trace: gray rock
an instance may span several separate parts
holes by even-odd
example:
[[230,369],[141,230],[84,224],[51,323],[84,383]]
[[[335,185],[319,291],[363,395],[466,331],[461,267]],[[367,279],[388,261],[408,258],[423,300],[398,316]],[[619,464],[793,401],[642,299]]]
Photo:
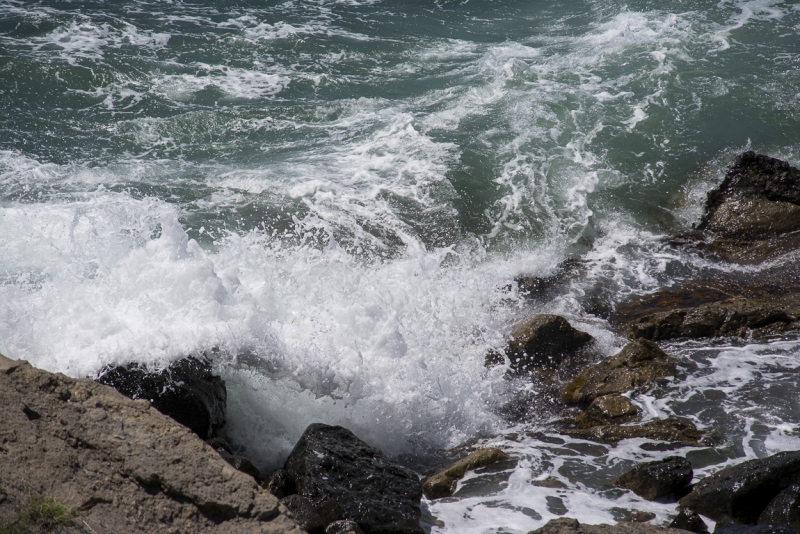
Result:
[[422,487],[425,494],[430,500],[450,496],[455,492],[457,481],[463,477],[467,471],[473,470],[499,462],[510,459],[508,455],[499,449],[495,448],[485,448],[476,451],[457,461],[447,468],[423,480]]
[[302,530],[287,514],[276,498],[258,487],[253,478],[236,470],[190,430],[159,412],[145,400],[131,400],[109,387],[88,379],[76,379],[35,369],[25,362],[0,357],[0,477],[7,500],[0,504],[0,517],[9,517],[25,506],[32,495],[55,500],[80,513],[80,532],[102,532],[287,533],[302,534]]
[[334,499],[340,504],[343,519],[356,521],[364,533],[409,534],[419,534],[423,532],[419,524],[422,489],[418,477],[411,471],[390,462],[382,452],[366,444],[344,427],[312,424],[305,431],[289,456],[284,467],[294,481],[298,493],[316,505],[328,499]]
[[800,485],[796,484],[792,484],[777,495],[760,515],[757,520],[758,524],[780,525],[790,527],[796,532],[800,532]]
[[687,534],[682,530],[662,527],[640,522],[625,522],[614,525],[603,524],[595,525],[586,525],[579,523],[576,519],[568,518],[559,518],[550,521],[542,527],[536,530],[530,532],[527,534]]
[[676,494],[680,490],[686,487],[691,481],[693,477],[693,471],[690,463],[684,458],[677,456],[672,456],[664,459],[645,463],[638,466],[614,480],[612,485],[631,490],[642,498],[649,500],[654,500]]
[[676,516],[668,526],[671,528],[675,528],[693,532],[697,534],[708,534],[709,532],[708,527],[701,517],[697,514],[693,513],[688,513],[684,510],[680,510],[679,514]]

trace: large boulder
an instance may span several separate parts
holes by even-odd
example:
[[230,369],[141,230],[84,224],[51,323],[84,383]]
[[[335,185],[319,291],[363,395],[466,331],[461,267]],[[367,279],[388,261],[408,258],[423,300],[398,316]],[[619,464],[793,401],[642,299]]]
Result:
[[777,495],[759,516],[756,523],[760,524],[781,525],[790,527],[796,532],[800,532],[800,484],[792,484]]
[[422,487],[425,494],[430,500],[450,496],[455,492],[457,483],[467,472],[499,462],[511,459],[506,453],[496,448],[480,449],[457,461],[447,468],[423,480]]
[[595,398],[607,395],[624,393],[638,387],[646,387],[656,380],[673,375],[677,360],[668,356],[654,343],[644,340],[636,340],[625,346],[620,353],[586,369],[562,390],[562,400],[569,404],[589,405]]
[[305,431],[285,462],[284,468],[294,482],[297,492],[316,506],[326,500],[338,501],[343,519],[355,521],[366,534],[376,533],[387,534],[423,534],[420,524],[422,488],[418,478],[412,471],[390,462],[382,452],[366,444],[345,427],[320,424],[312,424]]
[[631,490],[642,498],[649,500],[654,500],[674,495],[687,486],[693,478],[693,472],[691,464],[684,458],[677,456],[673,456],[659,460],[645,463],[638,466],[612,481],[612,485]]
[[782,452],[767,458],[751,460],[724,469],[703,479],[695,485],[691,493],[680,500],[681,506],[720,522],[756,525],[759,517],[776,497],[792,484],[800,483],[800,451],[796,452]]
[[686,531],[670,528],[661,527],[645,523],[635,522],[626,522],[615,525],[604,524],[594,525],[589,525],[581,524],[578,520],[570,518],[561,518],[551,520],[541,528],[530,532],[527,534],[686,534]]
[[257,485],[253,478],[234,469],[194,433],[158,411],[145,400],[131,400],[113,389],[89,379],[77,379],[36,369],[26,362],[10,360],[0,355],[0,474],[4,498],[0,504],[0,524],[12,523],[32,501],[54,503],[72,513],[76,527],[59,528],[58,532],[100,532],[287,533],[302,534],[302,529],[292,521],[278,500]]
[[[511,331],[505,353],[509,359],[511,370],[518,375],[542,369],[554,369],[560,367],[565,360],[569,359],[586,346],[594,339],[587,333],[573,328],[566,319],[558,315],[540,314],[525,319],[516,324]],[[503,358],[495,353],[490,353],[486,359],[486,365],[491,366],[503,362]]]
[[614,394],[595,398],[586,410],[575,418],[575,426],[580,429],[592,428],[596,426],[613,425],[618,425],[637,420],[641,417],[639,408],[632,403],[629,399],[621,395]]
[[609,425],[597,426],[586,429],[564,429],[559,433],[576,438],[614,445],[623,440],[630,439],[643,438],[658,441],[677,443],[688,446],[700,446],[704,433],[698,430],[693,424],[675,419],[664,419],[651,421],[636,425]]
[[97,381],[114,388],[124,395],[132,399],[146,399],[157,409],[190,429],[204,439],[215,436],[225,424],[227,394],[224,381],[218,376],[212,374],[210,362],[203,358],[187,357],[173,363],[168,367],[160,371],[150,371],[146,365],[137,363],[107,367],[100,371]]

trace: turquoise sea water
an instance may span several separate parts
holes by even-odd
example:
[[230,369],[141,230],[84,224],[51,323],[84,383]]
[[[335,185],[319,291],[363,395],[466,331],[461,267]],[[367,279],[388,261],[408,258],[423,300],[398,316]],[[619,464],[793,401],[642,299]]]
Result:
[[[417,454],[509,430],[495,410],[519,386],[482,367],[486,351],[500,346],[514,321],[531,312],[555,312],[597,337],[602,351],[610,355],[625,343],[588,304],[615,304],[651,291],[734,268],[668,247],[659,238],[689,228],[734,155],[748,148],[800,164],[800,4],[774,1],[324,1],[279,2],[0,2],[0,353],[75,376],[91,375],[106,363],[138,360],[159,366],[188,353],[215,350],[216,366],[230,384],[231,432],[265,470],[278,466],[309,422],[341,423],[392,455]],[[526,532],[563,512],[593,523],[618,520],[623,508],[655,511],[659,523],[674,515],[674,506],[649,503],[604,488],[608,479],[635,460],[670,454],[643,451],[636,442],[616,448],[496,437],[522,459],[515,468],[466,481],[460,498],[429,506],[434,532]],[[677,345],[670,350],[698,362],[699,371],[663,391],[636,398],[650,418],[678,414],[724,435],[724,445],[695,462],[705,470],[730,457],[760,456],[800,445],[792,430],[799,420],[796,341],[776,341],[759,345]],[[505,289],[519,275],[548,275],[565,257],[583,260],[586,270],[550,300],[531,302]],[[551,475],[566,481],[568,490],[539,488],[529,482]],[[699,399],[699,388],[723,392]]]

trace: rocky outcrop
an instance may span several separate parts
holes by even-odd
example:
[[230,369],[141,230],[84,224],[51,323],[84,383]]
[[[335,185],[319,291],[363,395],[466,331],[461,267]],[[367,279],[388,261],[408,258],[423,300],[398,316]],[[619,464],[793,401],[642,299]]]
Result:
[[690,494],[680,500],[681,506],[719,522],[754,525],[773,500],[791,485],[800,482],[800,452],[782,452],[768,458],[752,460],[725,468],[697,483]]
[[88,379],[77,379],[36,369],[23,361],[14,361],[0,356],[0,478],[5,498],[0,504],[0,521],[12,522],[34,497],[58,503],[71,512],[72,526],[65,526],[60,532],[105,533],[195,532],[200,533],[303,533],[275,498],[260,488],[251,477],[234,469],[194,433],[158,411],[145,400],[131,400],[114,389]]
[[312,424],[305,431],[286,461],[284,468],[295,484],[297,492],[316,506],[327,500],[335,500],[340,507],[342,519],[355,521],[366,534],[376,533],[389,534],[419,534],[423,532],[419,524],[422,489],[418,477],[407,469],[390,462],[382,452],[366,444],[344,427]]
[[668,356],[652,342],[637,340],[626,345],[620,353],[586,369],[562,390],[562,400],[568,404],[588,404],[598,397],[626,392],[638,387],[647,387],[654,381],[674,374],[675,359]]
[[641,417],[640,413],[640,409],[636,406],[627,398],[617,394],[613,394],[595,398],[586,410],[575,418],[575,426],[580,429],[585,429],[597,426],[612,425],[619,425],[637,420]]
[[693,472],[691,464],[684,458],[677,456],[672,456],[664,459],[645,463],[638,466],[612,481],[612,485],[630,490],[646,500],[655,500],[674,495],[687,486],[693,478]]
[[[509,358],[511,371],[517,374],[522,374],[544,369],[554,369],[560,367],[565,360],[569,359],[586,346],[594,339],[587,333],[573,328],[566,319],[557,315],[541,314],[524,319],[514,326],[509,336],[509,341],[504,354]],[[491,366],[503,363],[503,356],[491,352],[486,359],[486,365]]]
[[602,524],[596,525],[585,525],[578,522],[578,520],[570,518],[558,518],[550,521],[542,527],[536,530],[530,532],[527,534],[686,534],[686,531],[670,528],[661,527],[645,523],[635,522],[626,522],[615,525]]
[[145,364],[132,363],[125,366],[107,367],[100,372],[97,378],[98,382],[110,386],[131,399],[146,399],[158,410],[188,427],[204,439],[212,437],[225,425],[227,394],[224,381],[219,377],[212,374],[210,361],[188,356],[176,362],[160,372],[149,371]]
[[587,429],[564,429],[559,433],[576,438],[614,445],[620,441],[627,439],[640,438],[677,443],[689,446],[697,446],[701,444],[701,440],[704,436],[703,432],[699,431],[693,424],[675,419],[665,419],[652,421],[638,425],[610,425],[598,426]]
[[457,482],[469,471],[511,459],[508,455],[499,449],[493,448],[486,448],[475,451],[466,457],[456,462],[447,468],[423,480],[422,487],[425,494],[429,499],[435,499],[450,496],[455,492]]

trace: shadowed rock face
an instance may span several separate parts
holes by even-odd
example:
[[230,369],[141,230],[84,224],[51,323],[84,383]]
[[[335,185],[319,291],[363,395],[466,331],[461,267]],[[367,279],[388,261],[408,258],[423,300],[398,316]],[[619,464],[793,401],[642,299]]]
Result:
[[369,446],[344,427],[312,424],[306,430],[287,459],[284,468],[294,482],[298,493],[315,505],[330,499],[338,501],[343,519],[355,521],[366,534],[376,533],[395,534],[423,534],[419,524],[422,489],[418,477],[411,471],[390,462],[381,451]]
[[788,526],[796,532],[800,532],[800,484],[792,484],[776,496],[759,516],[757,522],[758,524],[781,525]]
[[675,494],[689,484],[693,477],[693,471],[690,463],[685,458],[674,456],[665,458],[665,459],[642,464],[614,480],[612,484],[632,491],[641,497],[648,500],[654,500]]
[[670,528],[675,528],[684,530],[698,534],[708,534],[708,527],[701,517],[697,514],[692,513],[688,513],[684,510],[680,510],[679,514],[675,517],[669,525]]

